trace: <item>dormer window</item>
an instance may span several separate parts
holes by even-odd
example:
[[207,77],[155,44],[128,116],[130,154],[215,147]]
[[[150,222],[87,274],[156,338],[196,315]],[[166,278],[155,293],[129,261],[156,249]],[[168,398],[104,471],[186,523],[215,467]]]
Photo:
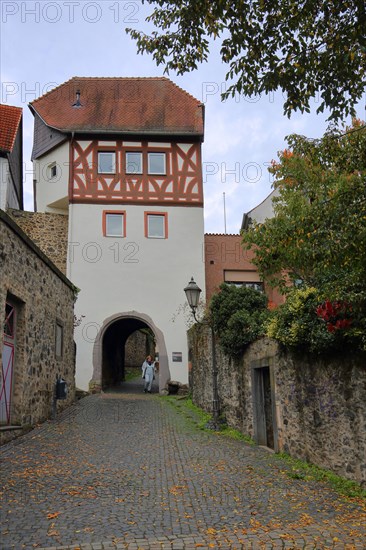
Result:
[[115,174],[116,158],[115,152],[98,152],[98,173],[101,174]]

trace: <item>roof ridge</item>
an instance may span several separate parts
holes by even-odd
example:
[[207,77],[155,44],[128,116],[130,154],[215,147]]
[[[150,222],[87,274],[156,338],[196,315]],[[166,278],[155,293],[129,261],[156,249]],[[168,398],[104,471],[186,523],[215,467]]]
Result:
[[56,90],[60,88],[74,79],[76,77],[71,77],[71,78],[48,91],[31,102],[30,101],[29,105],[32,105],[37,102],[43,99],[47,96],[52,93]]
[[169,78],[162,76],[128,77],[125,76],[121,77],[100,77],[94,76],[90,77],[80,76],[73,76],[66,81],[53,88],[31,102],[28,105],[32,105],[43,99],[50,94],[54,92],[63,86],[73,81],[86,80],[84,81],[98,80],[96,81],[117,80],[160,80],[165,81],[177,88],[187,96],[192,99],[200,105],[203,103],[194,96],[178,85]]
[[181,91],[185,93],[185,94],[196,102],[197,102],[199,106],[203,106],[203,102],[198,100],[197,98],[188,92],[183,88],[178,85],[170,79],[165,79],[167,80],[174,86],[180,90]]
[[13,109],[22,111],[23,109],[24,108],[12,105],[8,105],[3,103],[0,103],[0,107],[4,107],[9,109]]

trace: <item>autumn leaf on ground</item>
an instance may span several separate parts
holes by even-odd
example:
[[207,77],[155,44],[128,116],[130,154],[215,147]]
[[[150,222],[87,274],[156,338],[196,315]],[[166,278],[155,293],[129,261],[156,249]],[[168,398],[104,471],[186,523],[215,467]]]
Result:
[[58,536],[59,534],[59,533],[55,528],[55,523],[52,523],[49,528],[48,532],[47,533],[48,536]]
[[186,488],[186,486],[178,485],[177,485],[170,488],[169,491],[171,494],[178,495],[182,493]]
[[54,519],[58,517],[60,513],[61,512],[54,512],[56,513],[51,513],[47,514],[47,519]]

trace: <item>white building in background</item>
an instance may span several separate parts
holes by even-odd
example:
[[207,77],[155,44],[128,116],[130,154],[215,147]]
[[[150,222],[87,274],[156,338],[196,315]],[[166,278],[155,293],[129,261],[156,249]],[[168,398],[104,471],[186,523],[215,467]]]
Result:
[[205,283],[203,205],[201,158],[201,145],[204,135],[204,107],[200,102],[166,78],[79,78],[75,77],[30,104],[35,120],[33,156],[35,187],[35,206],[38,211],[60,213],[69,217],[67,276],[80,290],[74,313],[83,321],[76,329],[76,382],[78,387],[97,389],[122,381],[124,366],[124,345],[131,334],[143,328],[150,329],[155,336],[160,364],[160,389],[171,379],[188,383],[188,362],[185,318],[181,311],[185,298],[183,290],[192,275],[203,290]]
[[274,218],[273,199],[279,195],[279,188],[276,188],[258,205],[248,212],[244,213],[242,222],[241,231],[246,230],[251,220],[252,220],[258,223],[264,223],[266,219]]

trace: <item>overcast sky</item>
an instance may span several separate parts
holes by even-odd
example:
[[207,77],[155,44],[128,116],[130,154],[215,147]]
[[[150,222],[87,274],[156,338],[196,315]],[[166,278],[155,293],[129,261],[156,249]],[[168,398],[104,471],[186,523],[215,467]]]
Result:
[[[163,76],[163,67],[157,67],[150,56],[137,55],[135,44],[125,32],[126,27],[148,30],[145,18],[152,8],[135,0],[110,0],[88,1],[84,0],[34,1],[1,0],[1,103],[23,107],[25,182],[25,209],[33,210],[31,153],[33,136],[33,118],[28,107],[29,102],[74,76],[123,77]],[[283,99],[281,93],[249,99],[242,96],[221,103],[220,92],[225,90],[225,68],[218,54],[218,45],[214,44],[208,63],[200,66],[195,72],[179,77],[172,73],[168,77],[205,104],[206,116],[203,161],[205,204],[205,232],[224,233],[224,192],[226,207],[226,228],[228,233],[237,233],[240,229],[242,216],[262,201],[271,191],[271,178],[266,169],[270,162],[285,145],[285,136],[295,132],[311,137],[320,137],[327,128],[327,114],[315,115],[316,101],[312,102],[313,112],[309,115],[294,114],[290,120],[283,115]],[[358,109],[359,117],[365,119],[365,99]]]

